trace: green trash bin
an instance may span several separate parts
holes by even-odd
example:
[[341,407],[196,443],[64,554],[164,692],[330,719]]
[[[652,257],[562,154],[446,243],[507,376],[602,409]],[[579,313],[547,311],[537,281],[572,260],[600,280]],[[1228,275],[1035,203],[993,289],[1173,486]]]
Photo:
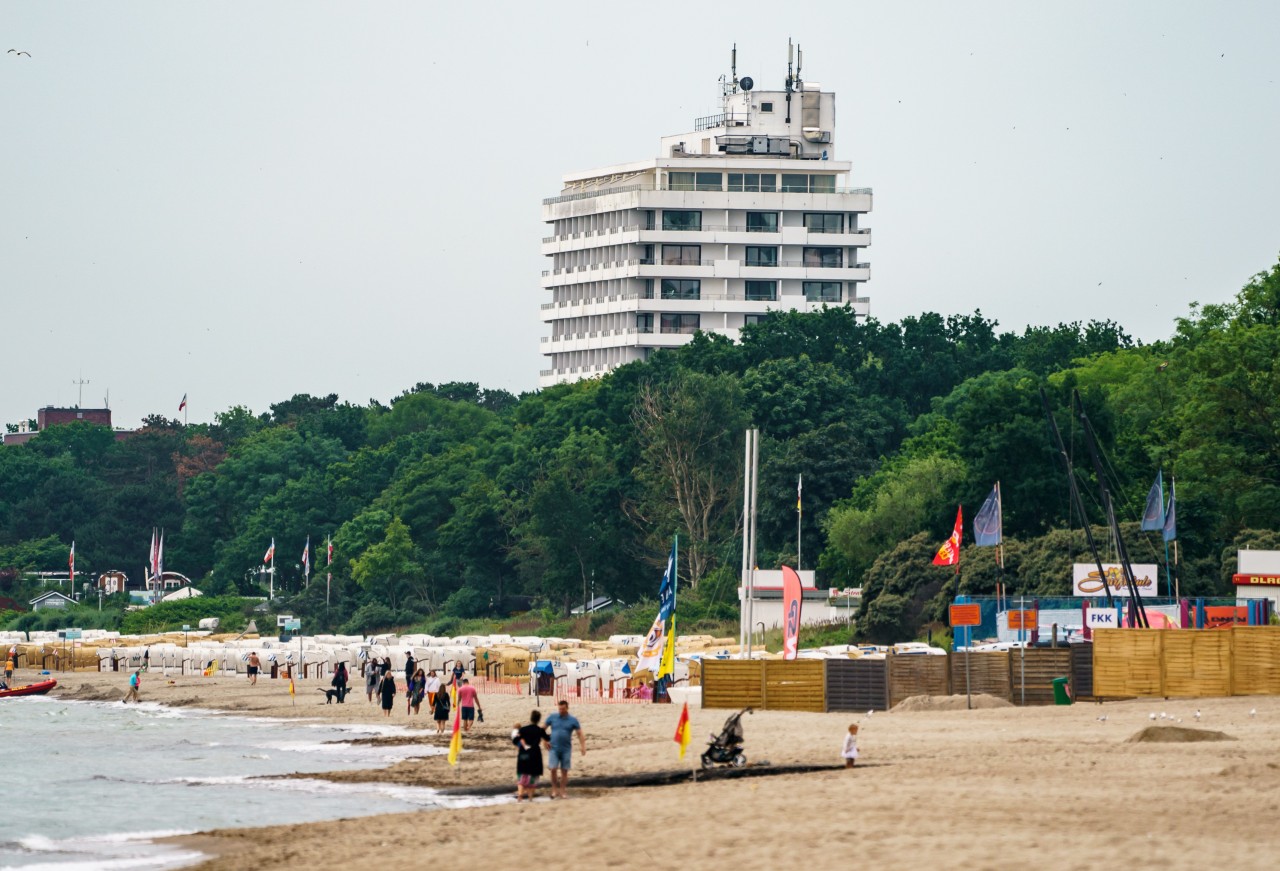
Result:
[[1069,683],[1069,678],[1065,677],[1059,677],[1052,680],[1055,705],[1069,705],[1073,704]]

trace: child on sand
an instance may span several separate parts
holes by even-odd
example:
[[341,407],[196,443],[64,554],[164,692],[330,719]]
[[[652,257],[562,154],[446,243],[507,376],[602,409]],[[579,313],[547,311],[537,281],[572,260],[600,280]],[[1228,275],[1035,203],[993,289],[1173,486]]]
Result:
[[848,733],[845,737],[841,754],[845,761],[845,768],[854,768],[858,755],[857,739],[858,729],[857,723],[849,725]]

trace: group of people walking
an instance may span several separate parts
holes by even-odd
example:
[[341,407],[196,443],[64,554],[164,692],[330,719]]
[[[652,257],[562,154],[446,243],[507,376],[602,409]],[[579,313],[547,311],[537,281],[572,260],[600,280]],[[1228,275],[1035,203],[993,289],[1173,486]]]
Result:
[[[471,686],[461,662],[457,662],[448,676],[449,682],[445,684],[435,669],[425,670],[410,653],[404,669],[406,713],[411,716],[420,714],[423,703],[435,721],[437,735],[445,732],[454,705],[449,689],[452,685],[456,696],[463,731],[470,731],[477,717],[483,722],[483,712],[476,689]],[[390,657],[368,663],[366,670],[366,691],[369,702],[374,702],[376,696],[385,717],[390,717],[399,691]]]

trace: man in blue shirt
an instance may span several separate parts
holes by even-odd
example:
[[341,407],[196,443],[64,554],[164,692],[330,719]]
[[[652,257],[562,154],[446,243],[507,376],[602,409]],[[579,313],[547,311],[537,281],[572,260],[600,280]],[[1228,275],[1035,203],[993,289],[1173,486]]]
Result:
[[569,703],[562,699],[558,704],[558,711],[546,718],[545,727],[550,734],[548,762],[551,778],[551,798],[565,798],[568,776],[571,765],[572,743],[572,735],[576,731],[578,736],[580,752],[585,755],[585,737],[579,721],[569,713]]

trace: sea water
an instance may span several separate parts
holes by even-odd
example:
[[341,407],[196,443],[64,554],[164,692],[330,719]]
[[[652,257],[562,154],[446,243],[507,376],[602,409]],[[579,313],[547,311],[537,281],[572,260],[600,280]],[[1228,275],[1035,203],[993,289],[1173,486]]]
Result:
[[377,746],[351,742],[364,736],[414,734],[399,726],[352,725],[232,716],[146,704],[79,702],[37,697],[2,700],[0,711],[0,868],[173,868],[199,860],[197,853],[151,842],[155,838],[217,828],[271,825],[476,803],[480,801],[446,799],[433,789],[382,784],[339,784],[317,779],[264,779],[272,775],[381,767],[405,758],[445,752],[429,745]]

